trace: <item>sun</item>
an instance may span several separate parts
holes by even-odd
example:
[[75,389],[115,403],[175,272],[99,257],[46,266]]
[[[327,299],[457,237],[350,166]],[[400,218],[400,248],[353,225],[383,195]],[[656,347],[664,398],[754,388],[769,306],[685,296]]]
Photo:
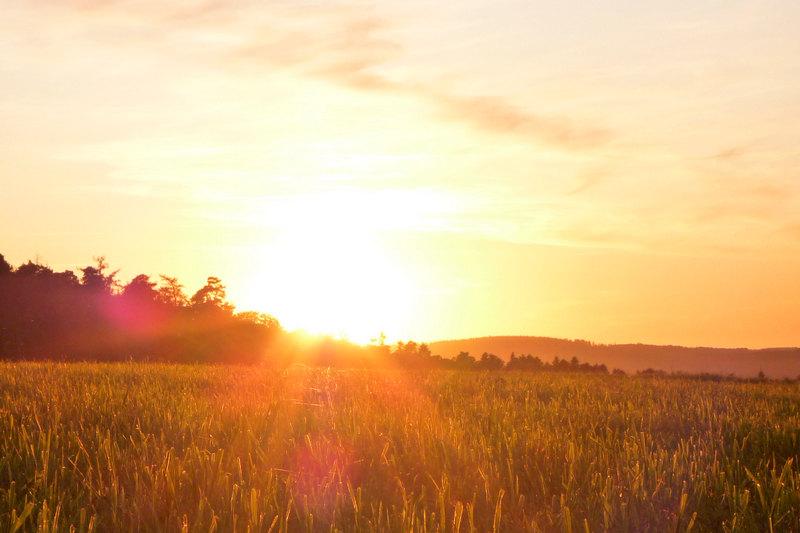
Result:
[[278,238],[264,245],[261,252],[259,282],[251,284],[260,294],[251,295],[249,299],[262,298],[270,313],[274,314],[286,328],[345,337],[355,342],[366,343],[379,336],[381,332],[397,331],[408,319],[414,292],[408,273],[381,247],[376,235],[370,231],[369,220],[361,220],[344,206],[338,205],[334,214],[331,208],[313,202],[281,230]]

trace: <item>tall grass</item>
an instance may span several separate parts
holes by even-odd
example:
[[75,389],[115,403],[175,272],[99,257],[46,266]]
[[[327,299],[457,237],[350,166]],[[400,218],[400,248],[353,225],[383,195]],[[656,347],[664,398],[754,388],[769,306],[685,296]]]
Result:
[[0,532],[40,531],[297,532],[362,531],[496,532],[539,531],[663,531],[800,532],[800,390],[796,384],[710,382],[545,374],[372,371],[332,371],[294,368],[282,373],[261,368],[119,364],[16,364],[0,364]]

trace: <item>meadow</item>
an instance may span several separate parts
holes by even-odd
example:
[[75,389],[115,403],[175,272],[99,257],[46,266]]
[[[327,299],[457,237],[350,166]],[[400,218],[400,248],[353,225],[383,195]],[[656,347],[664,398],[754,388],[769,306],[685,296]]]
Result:
[[0,363],[0,532],[351,532],[575,532],[800,531],[800,385],[780,382],[755,383],[548,373],[314,369],[296,366],[282,371],[260,367],[208,365]]

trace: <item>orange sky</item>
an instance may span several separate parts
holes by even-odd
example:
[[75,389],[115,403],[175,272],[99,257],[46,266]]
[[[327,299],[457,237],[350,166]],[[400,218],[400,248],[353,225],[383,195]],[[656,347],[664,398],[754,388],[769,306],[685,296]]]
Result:
[[511,1],[405,2],[184,2],[71,0],[54,2],[9,0],[0,9],[0,251],[14,265],[37,256],[56,269],[76,269],[103,253],[125,281],[140,273],[177,275],[193,293],[208,275],[221,276],[236,307],[271,312],[287,326],[344,334],[363,341],[383,330],[392,339],[430,340],[496,334],[546,335],[609,342],[641,342],[735,346],[800,345],[800,11],[797,1],[547,2]]

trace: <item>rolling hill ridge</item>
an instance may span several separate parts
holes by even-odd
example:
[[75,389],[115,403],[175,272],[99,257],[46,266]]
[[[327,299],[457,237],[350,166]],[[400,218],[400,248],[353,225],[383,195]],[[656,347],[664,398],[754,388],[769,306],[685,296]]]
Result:
[[650,368],[670,372],[707,373],[753,377],[762,372],[770,378],[794,378],[800,376],[800,348],[794,347],[757,349],[737,348],[690,347],[667,345],[632,344],[599,344],[584,340],[574,340],[532,336],[492,336],[486,337],[430,342],[429,347],[433,353],[446,357],[453,357],[463,350],[478,358],[484,352],[492,353],[507,361],[513,352],[517,355],[529,354],[550,362],[555,356],[565,360],[577,357],[580,361],[595,364],[604,364],[610,369],[617,368],[632,373]]

